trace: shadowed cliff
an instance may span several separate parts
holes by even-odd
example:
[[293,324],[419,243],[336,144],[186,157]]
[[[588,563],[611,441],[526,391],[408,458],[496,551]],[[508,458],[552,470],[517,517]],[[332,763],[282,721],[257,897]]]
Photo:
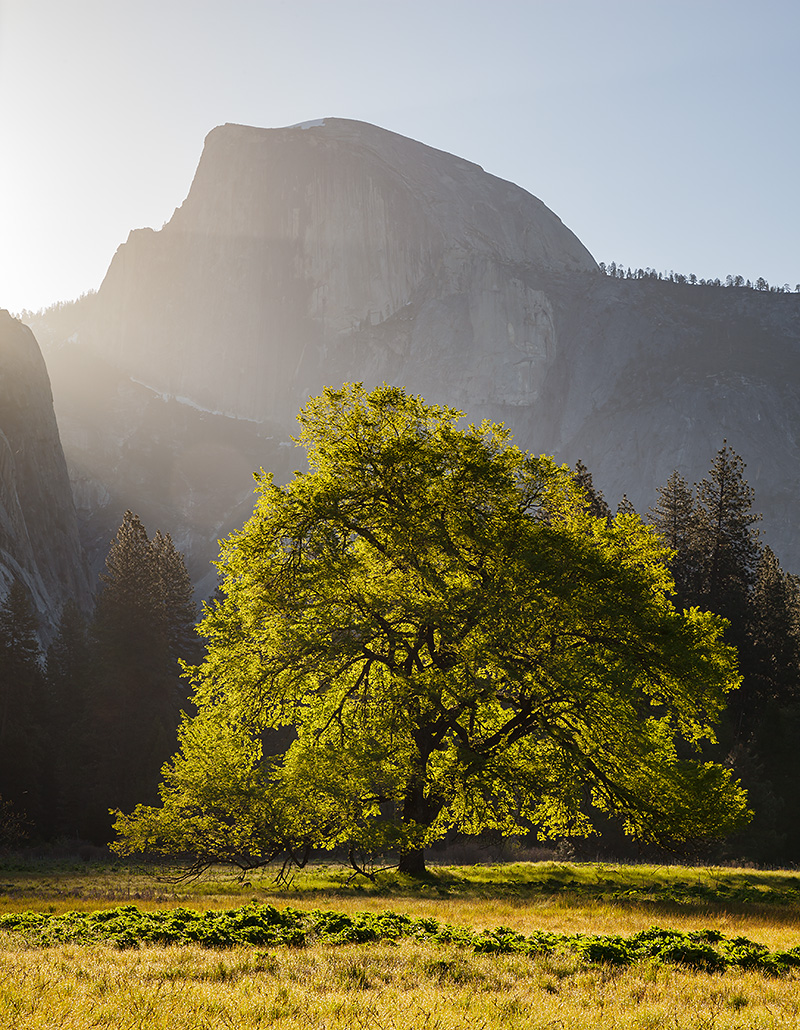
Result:
[[76,517],[67,469],[56,423],[48,374],[32,330],[9,315],[8,311],[0,310],[0,597],[5,596],[14,579],[24,583],[42,620],[43,637],[48,638],[64,601],[71,598],[86,610],[90,599],[89,573],[80,545]]

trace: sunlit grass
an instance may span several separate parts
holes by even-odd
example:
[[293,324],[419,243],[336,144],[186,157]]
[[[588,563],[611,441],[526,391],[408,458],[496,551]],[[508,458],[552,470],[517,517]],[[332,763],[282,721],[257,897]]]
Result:
[[[792,970],[781,978],[735,969],[713,974],[646,962],[623,968],[585,965],[575,956],[484,955],[450,945],[408,940],[361,945],[212,949],[188,945],[120,950],[104,945],[31,948],[6,933],[0,937],[0,1025],[28,1030],[127,1028],[344,1028],[379,1030],[428,1030],[516,1028],[643,1030],[768,1030],[800,1027],[800,976]],[[280,907],[335,909],[347,913],[387,910],[483,929],[503,924],[528,935],[536,930],[628,935],[655,923],[684,931],[708,928],[746,936],[775,950],[800,946],[800,878],[793,873],[727,869],[551,863],[438,868],[423,884],[386,872],[372,884],[331,863],[301,871],[288,888],[276,889],[273,871],[242,881],[218,869],[194,883],[172,883],[147,866],[55,866],[32,862],[0,866],[0,912],[92,910],[132,903],[145,910],[181,905],[199,909],[226,908],[254,899]],[[736,899],[743,888],[753,900]]]
[[571,959],[474,955],[446,946],[433,949],[409,941],[394,945],[350,946],[264,952],[252,949],[212,952],[191,946],[123,951],[102,947],[63,947],[39,950],[4,950],[0,983],[0,1025],[35,1030],[57,1027],[76,1030],[93,1027],[135,1028],[215,1027],[356,1028],[533,1028],[685,1028],[717,1030],[796,1027],[800,1019],[800,982],[732,970],[717,976],[646,964],[636,968],[582,967]]

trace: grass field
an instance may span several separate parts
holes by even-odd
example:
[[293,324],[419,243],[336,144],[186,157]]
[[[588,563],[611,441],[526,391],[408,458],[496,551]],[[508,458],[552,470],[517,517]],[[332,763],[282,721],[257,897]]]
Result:
[[[108,1028],[350,1028],[375,1030],[473,1028],[646,1028],[720,1030],[800,1027],[800,967],[775,974],[737,967],[714,973],[649,958],[626,966],[589,961],[575,952],[486,954],[449,942],[403,938],[358,944],[313,942],[301,947],[158,945],[122,948],[104,943],[38,946],[19,932],[0,932],[0,1028],[18,1030]],[[680,931],[715,930],[729,938],[741,936],[775,951],[800,947],[800,875],[749,870],[547,863],[437,868],[422,884],[385,872],[373,885],[333,866],[317,866],[298,875],[289,887],[277,891],[270,874],[243,882],[220,870],[196,883],[172,883],[143,866],[0,863],[0,914],[33,911],[57,915],[134,905],[144,913],[168,909],[227,910],[253,901],[306,912],[322,909],[347,914],[387,911],[478,930],[503,926],[527,935],[543,930],[566,934],[634,934],[655,924]]]

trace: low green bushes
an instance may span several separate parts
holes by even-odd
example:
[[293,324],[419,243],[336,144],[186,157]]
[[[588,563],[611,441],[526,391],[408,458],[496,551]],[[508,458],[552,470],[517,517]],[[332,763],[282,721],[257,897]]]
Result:
[[628,965],[643,960],[677,964],[711,972],[737,967],[778,974],[800,965],[800,948],[775,952],[744,937],[726,937],[714,929],[688,932],[652,927],[627,937],[619,935],[558,934],[539,930],[527,936],[503,926],[481,931],[441,923],[431,918],[414,918],[391,911],[348,914],[334,911],[283,909],[253,903],[236,909],[200,912],[185,908],[145,912],[131,905],[90,913],[70,912],[60,915],[26,912],[0,916],[0,931],[20,936],[28,946],[110,943],[122,949],[148,943],[158,945],[197,944],[208,948],[298,946],[319,943],[334,945],[409,938],[436,943],[453,943],[480,953],[517,953],[530,956],[558,953],[574,953],[586,964]]

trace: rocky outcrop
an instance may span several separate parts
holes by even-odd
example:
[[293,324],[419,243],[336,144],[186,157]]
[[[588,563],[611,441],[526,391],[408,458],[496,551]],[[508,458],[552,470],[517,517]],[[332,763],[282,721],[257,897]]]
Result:
[[4,596],[14,579],[21,581],[28,589],[41,618],[43,638],[48,637],[64,603],[70,597],[85,609],[90,603],[89,573],[79,540],[78,528],[68,474],[57,428],[47,370],[32,331],[0,309],[0,596]]
[[291,420],[308,395],[337,380],[384,377],[409,384],[448,381],[453,365],[465,366],[474,380],[468,395],[481,400],[527,399],[536,388],[537,371],[554,343],[548,297],[529,288],[521,274],[532,266],[560,271],[596,269],[594,260],[576,238],[540,200],[468,162],[362,122],[328,119],[307,128],[263,129],[226,124],[210,132],[188,197],[161,232],[135,231],[114,257],[81,338],[116,366],[160,392],[241,418]]
[[[764,517],[764,535],[790,570],[800,570],[800,543],[794,531],[800,491],[800,296],[605,277],[581,243],[539,200],[470,163],[362,122],[327,119],[308,125],[276,130],[227,125],[210,132],[189,196],[161,231],[135,230],[116,254],[98,294],[83,301],[75,339],[52,358],[51,371],[65,446],[97,554],[125,507],[147,511],[196,557],[194,573],[216,554],[216,538],[240,523],[252,500],[250,472],[262,465],[284,481],[299,458],[287,448],[295,414],[310,394],[345,381],[390,382],[465,411],[471,419],[490,417],[507,422],[520,446],[587,464],[613,507],[624,492],[643,513],[675,467],[691,482],[703,477],[724,438],[743,456]],[[76,366],[87,369],[78,387],[69,378]],[[105,381],[98,401],[89,385]]]

